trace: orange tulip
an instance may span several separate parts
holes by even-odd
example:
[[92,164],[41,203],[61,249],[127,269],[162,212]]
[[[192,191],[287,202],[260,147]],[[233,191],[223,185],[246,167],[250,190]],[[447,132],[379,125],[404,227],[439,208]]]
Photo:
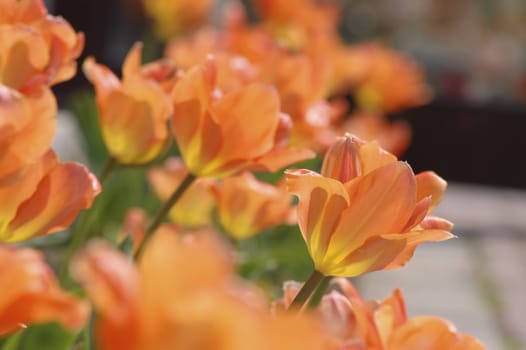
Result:
[[155,25],[155,29],[158,35],[162,38],[167,39],[184,31],[187,31],[205,22],[213,5],[213,0],[189,0],[183,1],[179,0],[175,1],[171,0],[143,0],[144,6],[147,13],[153,18]]
[[324,338],[318,325],[313,320],[300,318],[282,318],[274,321],[265,310],[261,292],[234,279],[231,255],[218,240],[207,234],[178,236],[162,228],[153,237],[141,258],[139,270],[123,255],[102,242],[93,242],[74,259],[72,269],[74,275],[85,288],[97,311],[96,336],[97,342],[101,350],[149,350],[188,349],[199,350],[216,349],[220,350],[253,349],[319,349]]
[[0,242],[16,242],[59,231],[64,229],[71,224],[80,210],[90,207],[94,198],[100,191],[100,186],[95,176],[88,171],[83,165],[76,163],[60,163],[53,151],[48,151],[40,160],[26,167],[22,174],[14,181],[0,185]]
[[285,222],[290,217],[291,211],[291,199],[284,186],[279,185],[275,186],[259,181],[250,173],[245,173],[235,177],[224,178],[223,183],[213,188],[216,196],[218,217],[221,224],[228,234],[237,239],[241,239],[248,238],[264,230]]
[[[123,65],[123,80],[121,81],[106,67],[96,63],[93,58],[87,58],[83,65],[84,72],[87,77],[95,86],[98,109],[103,138],[110,154],[119,162],[125,164],[141,164],[149,162],[155,158],[166,148],[169,138],[167,122],[172,110],[168,97],[164,91],[160,81],[155,78],[170,76],[164,71],[160,72],[156,69],[144,71],[140,69],[141,44],[136,44],[130,51]],[[161,73],[160,77],[156,73]]]
[[77,33],[62,17],[49,16],[42,0],[4,0],[0,4],[0,82],[10,87],[25,93],[43,85],[50,85],[62,82],[71,78],[76,72],[76,64],[75,60],[80,54],[84,45],[84,35]]
[[55,133],[57,105],[54,97],[50,90],[46,88],[40,89],[30,96],[25,96],[16,91],[0,84],[0,150],[0,185],[16,180],[17,176],[24,170],[26,166],[35,162],[49,150]]
[[343,293],[334,291],[323,297],[319,310],[328,329],[341,343],[346,350],[349,345],[351,349],[388,350],[429,350],[456,349],[485,350],[484,345],[473,336],[458,332],[452,323],[439,317],[424,316],[408,318],[403,297],[400,290],[395,290],[391,296],[380,302],[376,301],[366,302],[348,280],[339,277],[335,282]]
[[286,147],[290,126],[290,119],[279,112],[279,99],[275,91],[269,86],[256,83],[222,94],[216,88],[216,63],[211,57],[207,62],[188,71],[176,84],[173,95],[174,111],[172,122],[174,134],[186,166],[192,174],[202,177],[224,177],[248,169],[262,169],[275,171],[291,163],[313,157],[313,152],[305,149],[290,149]]
[[415,176],[409,165],[404,162],[397,161],[395,156],[381,149],[376,142],[366,143],[348,134],[336,142],[327,152],[322,168],[322,175],[308,170],[290,170],[286,172],[289,191],[299,196],[298,219],[300,228],[317,271],[327,276],[355,276],[375,270],[400,268],[410,259],[418,244],[428,241],[439,241],[455,237],[449,232],[453,225],[445,219],[427,217],[430,211],[440,200],[446,187],[446,182],[430,171]]
[[396,112],[406,108],[422,105],[430,100],[431,94],[425,82],[424,75],[420,67],[412,60],[388,48],[376,43],[368,43],[357,46],[346,52],[350,60],[366,63],[361,66],[360,78],[354,89],[354,95],[358,106],[366,110],[384,113]]
[[[169,218],[175,223],[187,228],[195,228],[207,225],[212,222],[212,210],[215,204],[214,198],[210,190],[214,182],[212,179],[197,179],[182,196],[175,206],[173,206],[169,213]],[[163,167],[155,167],[148,171],[147,177],[150,184],[153,188],[155,192],[162,201],[166,201],[184,179],[188,172],[180,158],[169,158],[165,163]]]
[[87,320],[89,313],[88,304],[62,291],[52,271],[46,264],[41,253],[35,250],[26,248],[18,249],[0,244],[0,264],[5,267],[0,272],[0,284],[4,286],[0,299],[0,337],[18,330],[31,324],[57,321],[67,329],[76,330],[81,328]]
[[276,39],[287,47],[293,49],[304,48],[312,37],[318,33],[336,32],[339,14],[339,8],[328,2],[323,2],[312,0],[257,0],[256,5],[262,16],[266,25]]

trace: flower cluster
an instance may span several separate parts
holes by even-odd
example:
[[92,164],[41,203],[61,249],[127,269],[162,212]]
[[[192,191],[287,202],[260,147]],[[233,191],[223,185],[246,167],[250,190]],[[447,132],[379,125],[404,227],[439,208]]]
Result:
[[[337,34],[338,6],[312,0],[256,0],[262,21],[249,24],[241,4],[231,1],[225,8],[223,30],[203,26],[213,1],[172,1],[144,0],[144,10],[153,18],[158,34],[167,39],[165,58],[142,64],[142,43],[134,44],[124,61],[121,78],[90,55],[81,65],[85,76],[94,86],[98,119],[109,162],[99,180],[82,164],[61,162],[51,148],[56,126],[57,102],[50,87],[73,77],[84,40],[64,19],[49,15],[42,0],[0,0],[0,263],[0,279],[5,291],[0,298],[0,335],[8,342],[31,341],[40,323],[57,322],[68,331],[54,335],[70,348],[91,347],[102,350],[235,349],[389,350],[406,349],[485,349],[475,337],[457,331],[449,321],[434,317],[408,318],[400,290],[382,302],[366,303],[346,277],[355,277],[372,271],[400,268],[408,262],[419,244],[452,239],[453,223],[430,214],[443,198],[447,183],[432,171],[415,174],[409,164],[397,159],[411,139],[408,125],[388,122],[386,114],[424,103],[430,96],[420,69],[412,61],[379,44],[346,45]],[[105,207],[94,201],[104,184],[105,193],[124,167],[141,175],[146,193],[154,193],[162,203],[153,211],[145,199],[139,208],[131,208],[117,225],[106,225],[97,233],[93,222],[107,219],[113,199]],[[277,263],[268,249],[275,241],[282,251],[298,250],[298,246],[289,246],[297,224],[315,271],[305,283],[285,282],[284,296],[278,301],[268,284],[281,285],[284,279],[264,278],[269,269],[286,272],[288,264]],[[67,229],[62,242],[44,237],[43,251],[61,266],[58,280],[37,249],[40,242],[27,240]],[[295,162],[310,167],[323,159],[320,172],[294,168]],[[80,210],[92,208],[70,229]]]

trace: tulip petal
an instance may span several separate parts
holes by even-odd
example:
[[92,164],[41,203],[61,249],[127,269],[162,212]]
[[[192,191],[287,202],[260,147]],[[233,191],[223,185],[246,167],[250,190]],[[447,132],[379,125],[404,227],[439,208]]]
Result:
[[5,245],[0,247],[0,265],[9,267],[0,272],[0,284],[9,287],[4,289],[0,300],[0,336],[17,330],[24,326],[34,323],[57,321],[69,329],[78,329],[83,326],[88,316],[89,309],[86,303],[63,292],[59,287],[58,282],[50,269],[45,263],[41,253],[31,249],[16,249]]
[[249,159],[261,156],[270,151],[274,145],[274,139],[279,120],[279,98],[275,90],[268,86],[262,84],[254,83],[243,88],[230,92],[213,104],[211,115],[215,122],[221,126],[221,132],[223,136],[223,142],[219,157],[227,160],[240,159]]
[[136,76],[139,76],[141,73],[141,64],[142,60],[141,56],[142,54],[143,44],[137,41],[130,50],[127,55],[122,66],[122,72],[123,80]]
[[412,257],[417,246],[426,242],[435,242],[447,240],[456,237],[456,236],[445,230],[433,229],[425,230],[411,231],[409,233],[384,235],[381,237],[389,239],[400,239],[404,238],[406,240],[406,244],[402,252],[383,269],[398,269],[405,265]]
[[444,196],[447,186],[447,182],[435,173],[431,171],[426,171],[416,175],[417,193],[417,201],[418,201],[425,197],[430,196],[432,197],[432,202],[430,207],[429,212],[433,210],[442,200]]
[[448,321],[437,317],[422,316],[409,319],[406,323],[396,330],[390,340],[388,348],[394,350],[439,350],[443,349],[460,350],[482,350],[486,349],[476,338],[457,332],[455,326]]
[[405,226],[400,232],[406,232],[410,230],[417,225],[422,222],[428,211],[431,204],[431,197],[425,197],[424,199],[420,200],[417,204],[413,213]]
[[187,160],[189,156],[185,154],[186,150],[190,148],[198,148],[197,153],[199,152],[201,139],[199,131],[203,126],[205,115],[211,103],[213,91],[217,74],[215,61],[208,59],[206,63],[190,70],[177,82],[174,88],[172,96],[173,108],[173,115],[171,119],[173,130],[178,145],[186,161],[188,167],[192,163]]
[[99,346],[105,349],[126,349],[135,350],[139,349],[139,343],[141,326],[139,274],[133,263],[125,256],[103,241],[91,241],[88,246],[75,257],[72,263],[72,275],[85,289],[95,308],[98,316],[96,333]]
[[395,156],[381,148],[377,141],[373,141],[364,144],[360,147],[359,151],[362,164],[362,169],[361,174],[365,175],[376,169],[397,161],[397,159]]
[[11,26],[2,26],[0,29],[0,51],[4,56],[0,62],[0,81],[4,84],[12,88],[19,90],[28,87],[28,83],[37,76],[40,76],[42,71],[46,66],[49,61],[49,48],[43,37],[36,31],[21,25],[13,25]]
[[289,170],[285,172],[286,176],[288,191],[298,196],[299,200],[298,207],[298,222],[302,233],[315,264],[321,261],[321,258],[325,255],[331,235],[339,221],[342,210],[347,207],[349,202],[347,193],[342,183],[334,179],[323,177],[316,173],[305,169]]
[[105,142],[111,154],[125,164],[130,163],[139,164],[149,162],[159,154],[165,147],[168,136],[167,121],[172,111],[169,100],[161,89],[153,83],[142,79],[127,80],[120,89],[113,90],[109,95],[105,105],[100,107],[101,113],[101,125]]
[[76,163],[58,164],[40,180],[34,194],[18,207],[16,216],[10,223],[7,229],[8,233],[7,242],[14,242],[28,239],[37,236],[55,232],[64,229],[72,223],[80,210],[90,207],[94,198],[100,191],[100,185],[94,175],[83,165]]
[[325,265],[333,261],[343,261],[353,251],[364,245],[365,241],[374,236],[400,231],[406,224],[410,218],[415,208],[415,197],[416,187],[413,173],[409,165],[403,162],[394,162],[373,171],[367,175],[356,178],[345,185],[349,194],[349,200],[350,206],[341,213],[341,221],[331,237],[330,246],[332,247],[325,258]]
[[103,65],[97,64],[93,57],[88,57],[84,62],[82,66],[83,72],[87,79],[94,85],[96,93],[97,99],[97,103],[100,105],[104,105],[109,93],[121,85],[120,81],[110,69]]
[[357,290],[349,280],[345,278],[340,277],[333,279],[334,282],[350,302],[362,337],[368,346],[367,348],[378,349],[382,349],[383,347],[381,338],[376,325],[375,320],[367,302],[362,297]]
[[384,269],[399,255],[403,252],[407,243],[406,239],[401,237],[397,239],[387,239],[380,237],[373,237],[368,240],[360,247],[354,250],[340,261],[336,261],[327,259],[321,262],[319,271],[327,275],[335,276],[354,277],[369,272]]
[[426,216],[420,224],[420,227],[427,230],[428,229],[437,229],[441,230],[450,231],[453,229],[454,225],[453,223],[445,219],[439,217],[433,216]]
[[51,90],[44,88],[34,92],[31,96],[20,95],[16,91],[0,85],[0,150],[0,183],[13,180],[27,165],[35,162],[46,153],[51,145],[55,133],[57,105]]
[[3,204],[0,207],[0,241],[7,242],[13,240],[12,233],[8,227],[15,216],[20,205],[30,198],[36,190],[38,185],[44,176],[54,167],[58,164],[58,160],[54,152],[50,151],[37,162],[25,168],[24,172],[15,181],[0,185],[0,200]]

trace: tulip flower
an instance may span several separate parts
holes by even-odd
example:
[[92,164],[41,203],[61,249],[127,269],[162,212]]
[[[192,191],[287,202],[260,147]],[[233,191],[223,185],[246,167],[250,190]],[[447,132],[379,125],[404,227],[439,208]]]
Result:
[[376,43],[367,43],[356,47],[350,54],[361,56],[361,58],[352,58],[366,63],[361,72],[362,77],[354,88],[354,95],[358,106],[366,110],[377,112],[392,113],[411,107],[422,105],[429,100],[431,93],[426,85],[423,72],[417,64],[408,58],[397,53],[388,48]]
[[279,185],[275,186],[259,181],[250,173],[244,173],[238,176],[225,178],[222,183],[214,187],[214,193],[216,197],[218,217],[220,223],[227,233],[236,239],[243,239],[248,238],[264,230],[286,222],[291,215],[291,199],[284,186]]
[[76,33],[70,25],[62,18],[49,15],[42,0],[5,0],[0,3],[0,61],[0,83],[25,93],[45,85],[51,85],[65,81],[73,77],[76,72],[76,64],[75,60],[80,54],[84,45],[84,38],[83,34]]
[[87,58],[83,65],[84,72],[88,79],[95,85],[97,106],[99,110],[99,116],[103,139],[112,157],[122,164],[144,164],[154,159],[166,148],[169,138],[167,122],[172,110],[169,99],[159,81],[148,74],[154,72],[141,70],[140,66],[141,44],[136,44],[130,51],[123,65],[123,80],[121,81],[106,67],[96,63],[93,58]]
[[29,96],[25,96],[6,86],[0,84],[0,150],[0,186],[16,179],[24,170],[26,166],[35,162],[49,150],[55,133],[57,105],[54,97],[50,90],[46,88],[39,89]]
[[175,85],[173,96],[174,113],[172,119],[173,132],[186,166],[193,175],[203,177],[224,177],[248,169],[261,169],[275,171],[291,163],[313,157],[313,152],[305,149],[291,149],[286,146],[291,125],[289,117],[280,113],[278,95],[271,87],[260,83],[254,83],[223,94],[216,89],[216,65],[214,59],[210,58],[204,64],[189,70]]
[[336,141],[326,154],[322,168],[322,174],[303,169],[286,171],[288,190],[299,197],[298,218],[300,228],[317,271],[326,276],[344,276],[351,277],[375,270],[400,268],[409,260],[418,245],[427,241],[440,241],[455,237],[449,232],[453,225],[446,220],[428,216],[431,209],[438,204],[443,195],[446,185],[445,181],[432,172],[426,172],[415,176],[410,166],[404,162],[397,161],[395,156],[381,149],[376,142],[366,143],[348,134]]
[[161,0],[143,0],[145,11],[151,16],[154,21],[156,33],[162,38],[167,39],[190,29],[205,22],[213,5],[213,0],[187,0],[183,1]]
[[77,163],[61,163],[56,156],[53,151],[48,151],[41,159],[25,168],[24,172],[13,181],[0,185],[0,242],[16,242],[59,231],[64,229],[72,223],[79,211],[90,207],[94,198],[100,191],[100,185],[94,175],[90,173],[86,167]]
[[275,320],[266,312],[261,292],[234,279],[231,255],[221,242],[209,234],[177,236],[171,231],[161,228],[149,243],[136,268],[128,258],[101,241],[92,242],[74,259],[72,267],[73,274],[84,287],[97,312],[95,334],[98,347],[103,350],[127,350],[211,349],[226,350],[257,349],[320,349],[325,339],[318,324],[308,317],[283,317]]
[[401,291],[397,289],[389,297],[382,301],[374,301],[366,302],[350,282],[342,277],[334,280],[342,292],[333,291],[324,296],[319,308],[320,313],[327,327],[328,331],[340,341],[341,346],[351,346],[351,349],[394,350],[429,350],[456,349],[485,350],[485,346],[475,337],[458,331],[452,323],[439,317],[423,316],[408,318],[404,300]]
[[46,264],[41,253],[35,250],[26,248],[19,249],[0,244],[0,264],[5,267],[0,271],[0,284],[4,287],[0,299],[0,337],[18,330],[31,324],[51,322],[58,322],[63,326],[71,330],[78,330],[86,323],[89,313],[89,308],[86,302],[80,300],[62,291],[52,271]]
[[[198,228],[210,224],[212,220],[211,212],[215,204],[214,198],[210,190],[214,182],[212,179],[198,179],[185,192],[181,197],[177,204],[172,207],[168,215],[172,222],[187,228]],[[166,201],[184,179],[188,172],[180,158],[168,158],[163,167],[155,167],[149,170],[147,176],[149,182],[158,196],[162,201]]]

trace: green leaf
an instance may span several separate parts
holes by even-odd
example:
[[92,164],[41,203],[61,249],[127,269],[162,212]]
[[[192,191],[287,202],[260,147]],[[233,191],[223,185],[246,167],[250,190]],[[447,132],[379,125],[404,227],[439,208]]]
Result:
[[10,341],[2,347],[2,350],[69,350],[71,347],[76,337],[76,334],[67,331],[56,323],[49,323],[45,324],[32,326],[27,329],[22,331],[17,334],[18,338],[14,340],[9,339]]

